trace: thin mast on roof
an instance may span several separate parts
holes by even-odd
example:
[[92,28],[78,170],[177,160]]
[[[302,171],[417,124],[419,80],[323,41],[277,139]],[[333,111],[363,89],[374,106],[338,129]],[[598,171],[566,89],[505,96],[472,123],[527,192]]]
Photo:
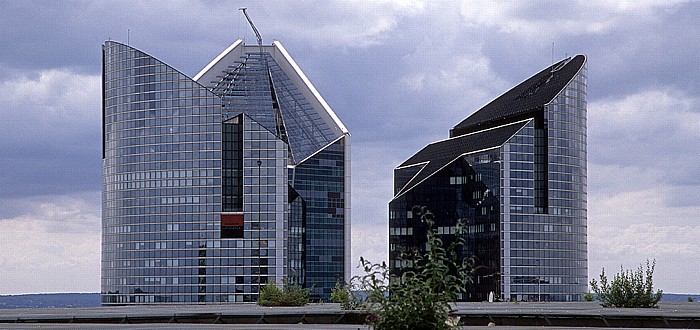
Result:
[[288,143],[288,138],[280,110],[274,85],[273,85],[267,57],[263,53],[262,38],[258,30],[247,13],[247,7],[242,7],[238,9],[242,11],[254,32],[259,46],[259,52],[260,60],[263,64],[268,75],[270,86],[271,95],[273,100],[273,110],[274,110],[277,134],[282,140]]
[[242,7],[238,9],[242,11],[253,30],[256,36],[257,42],[260,48],[262,54],[262,37],[249,16],[246,11],[247,9],[246,7]]

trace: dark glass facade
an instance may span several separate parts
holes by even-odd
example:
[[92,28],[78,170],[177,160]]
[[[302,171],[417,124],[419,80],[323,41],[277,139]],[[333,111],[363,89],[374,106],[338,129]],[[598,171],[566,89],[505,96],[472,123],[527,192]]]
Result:
[[[258,47],[248,47],[237,41],[193,79],[138,50],[118,42],[106,42],[103,47],[103,195],[102,304],[256,302],[259,286],[265,283],[289,281],[316,288],[315,298],[329,298],[328,278],[347,280],[349,275],[349,197],[349,160],[344,156],[349,150],[349,134],[278,42],[266,47],[262,57]],[[315,233],[333,226],[332,239],[321,242]],[[243,58],[244,65],[233,72]],[[322,131],[314,126],[326,125]],[[296,111],[293,117],[285,114]]]
[[304,163],[290,170],[290,180],[291,184],[299,195],[304,197],[304,222],[306,246],[304,255],[306,265],[305,282],[308,287],[312,287],[312,293],[314,297],[329,297],[331,289],[339,282],[344,281],[344,233],[345,227],[346,183],[343,175],[346,171],[346,160],[344,140],[339,140],[308,159]]
[[[464,226],[466,243],[457,253],[460,260],[464,258],[475,258],[479,279],[470,288],[466,296],[468,300],[483,301],[487,297],[482,294],[494,286],[499,268],[497,262],[499,255],[499,218],[500,214],[499,201],[500,194],[499,165],[500,156],[497,149],[460,157],[405,194],[393,201],[390,208],[390,267],[395,271],[401,270],[406,262],[400,256],[415,250],[425,253],[427,248],[425,239],[428,229],[415,212],[414,206],[426,206],[435,216],[434,228],[441,236],[445,245],[451,244],[456,239],[456,226],[458,222]],[[403,169],[396,169],[397,174]]]
[[459,257],[475,259],[474,283],[460,300],[479,301],[487,299],[490,292],[503,300],[554,301],[580,301],[587,287],[586,180],[586,58],[580,55],[560,62],[530,78],[476,112],[452,129],[450,139],[431,144],[395,169],[395,197],[389,204],[390,268],[399,274],[407,266],[400,259],[402,251],[425,250],[425,226],[413,217],[411,210],[416,205],[426,206],[435,214],[437,230],[447,243],[454,240],[456,223],[466,225],[464,237],[467,242]]

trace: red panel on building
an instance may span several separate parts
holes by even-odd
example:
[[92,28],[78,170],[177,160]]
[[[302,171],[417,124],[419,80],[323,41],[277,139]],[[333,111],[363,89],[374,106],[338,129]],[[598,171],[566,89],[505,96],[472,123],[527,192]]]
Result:
[[244,214],[221,214],[221,238],[244,238]]
[[243,226],[244,222],[244,215],[242,214],[221,214],[221,226],[223,227],[236,226],[234,227]]

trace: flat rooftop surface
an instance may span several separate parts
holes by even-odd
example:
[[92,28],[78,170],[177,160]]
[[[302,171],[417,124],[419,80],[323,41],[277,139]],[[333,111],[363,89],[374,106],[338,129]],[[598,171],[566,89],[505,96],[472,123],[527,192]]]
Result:
[[669,317],[688,316],[700,318],[700,302],[679,302],[659,303],[659,308],[604,308],[597,302],[522,302],[518,303],[506,302],[488,303],[481,302],[477,303],[456,303],[456,314],[478,314],[482,313],[497,314],[540,314],[563,315],[608,315],[612,316],[619,315],[642,316],[665,316]]
[[[253,304],[193,305],[159,305],[113,306],[85,308],[0,309],[0,328],[27,328],[39,326],[54,329],[88,328],[99,329],[141,328],[148,329],[207,328],[218,329],[235,324],[237,329],[367,329],[362,323],[366,316],[365,311],[343,311],[338,304],[328,303],[324,304],[312,304],[302,307],[263,307]],[[483,327],[493,321],[497,326],[534,327],[548,326],[554,328],[580,327],[597,328],[611,327],[626,328],[700,328],[700,302],[661,303],[659,308],[644,309],[603,308],[597,302],[530,302],[524,303],[498,302],[494,303],[456,303],[453,315],[460,316],[464,325],[468,327]]]

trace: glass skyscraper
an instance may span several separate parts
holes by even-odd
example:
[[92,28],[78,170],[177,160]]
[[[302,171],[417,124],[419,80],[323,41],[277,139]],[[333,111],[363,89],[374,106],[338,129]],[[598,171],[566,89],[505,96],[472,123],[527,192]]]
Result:
[[452,128],[448,139],[430,144],[397,167],[394,173],[394,197],[389,205],[389,255],[391,271],[398,275],[411,265],[401,257],[406,252],[426,250],[426,227],[414,211],[416,206],[426,206],[435,216],[435,228],[447,245],[461,234],[467,243],[458,251],[460,259],[471,258],[475,265],[472,284],[460,299],[466,301],[484,301],[492,291],[497,299],[525,301],[580,301],[587,289],[587,203],[586,136],[586,57],[579,55],[556,63],[526,80],[492,101]]
[[350,134],[279,42],[264,46],[249,46],[238,40],[217,57],[192,79],[159,60],[125,44],[109,41],[103,45],[103,125],[102,304],[191,303],[248,302],[257,300],[259,286],[269,282],[298,284],[311,288],[312,299],[327,299],[336,282],[350,280]]

